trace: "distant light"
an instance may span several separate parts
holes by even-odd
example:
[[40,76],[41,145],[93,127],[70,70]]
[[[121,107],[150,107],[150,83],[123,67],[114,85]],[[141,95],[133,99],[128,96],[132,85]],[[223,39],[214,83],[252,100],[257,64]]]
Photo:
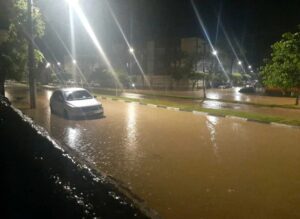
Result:
[[72,60],[73,64],[76,64],[78,62],[74,59]]
[[217,56],[218,52],[217,50],[213,50],[212,53],[214,56]]
[[134,53],[134,49],[131,47],[130,46],[129,51],[130,53]]
[[47,61],[46,68],[48,68],[52,65],[48,62]]
[[248,69],[252,69],[252,66],[250,65],[249,64]]
[[135,84],[133,82],[131,86],[134,88],[135,86]]
[[238,61],[238,65],[242,65],[242,61]]
[[61,63],[59,62],[56,63],[58,64],[56,65],[61,66]]
[[251,70],[251,73],[253,73],[253,70]]

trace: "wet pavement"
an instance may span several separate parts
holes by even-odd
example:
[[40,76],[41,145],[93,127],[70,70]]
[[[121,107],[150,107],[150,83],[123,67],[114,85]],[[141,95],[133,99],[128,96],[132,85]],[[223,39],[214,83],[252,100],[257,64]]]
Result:
[[[267,116],[280,117],[291,119],[296,119],[300,120],[300,108],[296,109],[275,107],[268,107],[245,104],[224,102],[220,101],[221,100],[237,101],[253,103],[257,104],[276,105],[293,105],[295,101],[295,98],[285,97],[272,97],[268,96],[245,94],[237,92],[241,88],[232,88],[230,89],[207,89],[207,97],[211,99],[203,101],[198,100],[184,99],[168,97],[159,97],[160,99],[165,100],[172,102],[187,104],[196,103],[200,105],[201,107],[211,109],[233,109],[244,112],[262,114]],[[197,97],[202,98],[202,91],[169,91],[165,92],[161,91],[133,90],[127,90],[120,95],[123,97],[135,99],[147,99],[156,98],[155,95],[166,95],[175,96],[175,95],[182,96]],[[154,95],[155,96],[144,96],[148,94]]]
[[[239,91],[241,87],[233,87],[235,88],[221,89],[207,89],[206,92],[207,98],[212,99],[220,100],[239,101],[260,104],[266,104],[287,105],[293,105],[295,102],[295,98],[287,97],[273,97],[261,95],[253,94],[248,94],[240,93]],[[125,93],[129,94],[133,93],[144,94],[158,95],[177,96],[187,97],[202,98],[203,96],[203,90],[187,91],[174,91],[166,90],[168,91],[160,90],[161,91],[153,90],[142,90],[130,89],[128,90],[124,90]]]
[[268,116],[278,117],[291,119],[295,119],[300,120],[300,108],[298,109],[281,108],[277,107],[266,107],[249,105],[245,104],[231,103],[220,102],[220,101],[207,100],[203,102],[199,102],[199,103],[203,108],[216,109],[232,109],[244,112],[262,114]]
[[41,89],[38,93],[38,107],[35,111],[28,109],[28,102],[24,88],[7,88],[7,95],[17,107],[47,129],[52,136],[66,146],[75,150],[81,156],[101,171],[112,176],[122,182],[129,189],[144,200],[152,208],[158,211],[162,218],[300,218],[300,170],[300,130],[232,119],[209,116],[201,116],[185,112],[179,112],[139,105],[135,103],[126,103],[117,101],[103,100],[105,115],[103,119],[87,120],[67,120],[55,115],[51,115],[48,105],[48,99],[53,91]]

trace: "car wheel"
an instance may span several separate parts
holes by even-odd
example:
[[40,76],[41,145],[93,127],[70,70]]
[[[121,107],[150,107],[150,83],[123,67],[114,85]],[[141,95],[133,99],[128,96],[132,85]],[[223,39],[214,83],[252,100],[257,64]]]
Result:
[[65,109],[64,112],[64,117],[65,119],[69,119],[70,118],[68,113]]

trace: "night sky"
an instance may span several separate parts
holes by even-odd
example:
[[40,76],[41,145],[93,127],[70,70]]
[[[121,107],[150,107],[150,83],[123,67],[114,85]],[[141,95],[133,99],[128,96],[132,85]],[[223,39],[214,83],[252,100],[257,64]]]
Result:
[[[206,26],[212,42],[217,47],[228,49],[228,44],[225,39],[222,29],[217,29],[218,18],[227,32],[236,50],[238,51],[238,45],[246,51],[246,57],[251,64],[257,67],[261,64],[263,59],[270,51],[270,45],[279,39],[284,32],[293,31],[297,31],[297,25],[300,24],[300,0],[277,0],[275,1],[265,0],[194,0],[198,10]],[[194,36],[203,37],[203,33],[194,13],[190,0],[109,0],[109,3],[117,16],[126,34],[133,44],[146,42],[148,40],[165,38],[184,37],[190,37]],[[108,12],[107,7],[103,1],[97,0],[88,0],[80,2],[99,39],[105,42],[110,40],[117,41],[122,41],[121,35]],[[42,10],[47,18],[47,23],[51,25],[68,45],[69,28],[67,28],[68,18],[67,8],[58,0],[54,0],[50,5],[48,1],[40,1],[42,6]],[[57,39],[53,33],[52,29],[48,27],[44,41],[46,41],[53,54],[62,53],[62,48]],[[85,33],[81,31],[83,28],[78,24],[76,27],[77,35],[84,39]]]
[[[262,60],[268,53],[271,44],[280,39],[280,37],[284,32],[297,30],[297,25],[300,24],[300,0],[278,0],[274,1],[262,0],[195,0],[195,3],[206,26],[212,41],[214,45],[223,47],[227,45],[223,32],[219,28],[218,41],[216,39],[218,15],[237,51],[237,43],[246,50],[246,55],[250,62],[260,64]],[[196,19],[190,0],[151,0],[150,6],[147,11],[146,25],[150,24],[147,29],[149,38],[164,36],[176,36],[180,37],[189,36],[199,36],[203,37],[203,33]]]

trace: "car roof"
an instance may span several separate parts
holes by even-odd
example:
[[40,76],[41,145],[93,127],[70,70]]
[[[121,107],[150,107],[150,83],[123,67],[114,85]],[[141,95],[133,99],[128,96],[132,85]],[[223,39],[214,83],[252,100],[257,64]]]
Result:
[[86,91],[88,91],[86,89],[82,88],[73,87],[71,88],[64,88],[58,89],[59,91],[66,92],[81,91],[81,90]]

